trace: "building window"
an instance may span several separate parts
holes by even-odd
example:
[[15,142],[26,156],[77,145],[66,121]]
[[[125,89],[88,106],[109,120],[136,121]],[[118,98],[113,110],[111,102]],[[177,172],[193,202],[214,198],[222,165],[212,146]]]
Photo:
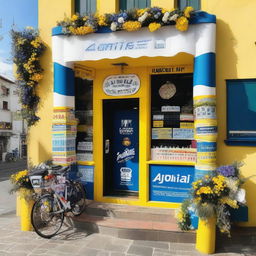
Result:
[[96,12],[96,0],[75,0],[75,11],[76,13],[80,13],[82,15],[88,15]]
[[7,101],[3,101],[3,110],[8,110],[8,102]]
[[200,10],[201,6],[201,1],[199,0],[177,0],[177,7],[181,10],[182,10],[186,7],[188,6],[192,6],[195,10]]
[[238,79],[234,80],[226,80],[227,86],[227,137],[226,144],[229,145],[254,146],[256,146],[256,103],[255,99],[256,91],[256,79]]
[[150,7],[151,5],[151,1],[149,0],[119,0],[119,9],[122,10],[127,10],[135,8],[140,8],[138,9],[143,8]]

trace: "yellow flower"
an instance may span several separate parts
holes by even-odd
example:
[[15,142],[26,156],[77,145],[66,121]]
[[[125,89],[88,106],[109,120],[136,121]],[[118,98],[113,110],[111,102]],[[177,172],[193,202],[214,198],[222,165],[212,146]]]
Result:
[[39,73],[35,73],[35,75],[34,73],[30,79],[37,82],[43,78],[43,75]]
[[128,21],[123,24],[123,29],[124,29],[130,32],[133,31],[135,31],[141,28],[141,23],[137,21]]
[[31,41],[31,45],[35,48],[39,48],[41,44],[41,40],[38,36],[35,40]]
[[184,10],[184,16],[188,18],[190,18],[190,12],[191,12],[195,9],[193,7],[189,6],[187,6]]
[[160,23],[152,22],[154,23],[150,23],[148,27],[151,33],[152,32],[153,32],[157,30],[161,27],[161,24]]
[[106,19],[105,15],[99,15],[97,16],[98,24],[101,26],[107,26]]
[[178,18],[177,18],[175,27],[180,31],[186,31],[188,28],[188,21],[186,17],[182,16]]
[[75,21],[79,18],[78,15],[74,14],[73,16],[72,14],[71,21]]
[[75,28],[71,26],[70,25],[69,29],[72,34],[77,35],[84,35],[94,32],[94,29],[90,26],[83,26],[76,28]]
[[236,200],[233,200],[228,197],[223,197],[220,201],[222,204],[226,204],[233,208],[238,209],[236,208],[240,208],[239,207]]
[[138,16],[140,17],[141,16],[147,11],[148,11],[148,8],[144,8],[146,9],[139,9],[136,11]]
[[203,186],[205,187],[201,187],[199,190],[198,189],[196,193],[197,195],[204,194],[209,194],[213,193],[212,189],[208,186]]

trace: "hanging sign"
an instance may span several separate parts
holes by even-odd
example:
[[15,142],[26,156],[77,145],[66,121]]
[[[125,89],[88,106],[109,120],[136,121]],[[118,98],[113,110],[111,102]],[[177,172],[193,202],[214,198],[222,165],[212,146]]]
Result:
[[103,85],[103,89],[106,94],[110,96],[119,96],[132,95],[136,93],[139,90],[140,86],[140,81],[138,76],[133,74],[128,74],[130,75],[117,75],[109,76],[104,80]]

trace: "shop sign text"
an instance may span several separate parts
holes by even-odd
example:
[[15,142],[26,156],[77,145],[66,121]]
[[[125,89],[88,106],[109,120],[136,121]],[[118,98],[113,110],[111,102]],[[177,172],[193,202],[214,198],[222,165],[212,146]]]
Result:
[[116,75],[110,76],[105,79],[103,83],[103,89],[106,94],[110,96],[117,96],[132,95],[134,94],[139,90],[140,86],[140,81],[138,76],[133,74],[129,74],[131,75]]

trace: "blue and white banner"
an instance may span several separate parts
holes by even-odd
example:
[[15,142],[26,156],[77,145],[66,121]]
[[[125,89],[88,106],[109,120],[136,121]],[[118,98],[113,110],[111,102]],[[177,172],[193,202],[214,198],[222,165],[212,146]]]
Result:
[[194,166],[179,166],[157,165],[150,165],[150,201],[160,201],[180,203],[189,196],[189,191],[192,185],[191,185],[194,180]]

